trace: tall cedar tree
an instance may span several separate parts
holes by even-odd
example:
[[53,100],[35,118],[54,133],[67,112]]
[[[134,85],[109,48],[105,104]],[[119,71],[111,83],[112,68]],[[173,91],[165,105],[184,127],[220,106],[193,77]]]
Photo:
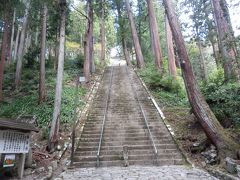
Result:
[[135,50],[137,63],[137,67],[140,68],[144,67],[145,65],[143,56],[139,40],[137,33],[136,28],[134,21],[133,14],[132,14],[130,5],[129,0],[125,0],[127,12],[130,26],[131,29],[133,42]]
[[47,22],[47,11],[48,13],[47,5],[45,2],[42,9],[41,27],[41,44],[40,61],[40,67],[39,84],[39,103],[41,103],[45,100],[46,96],[45,79],[45,63],[46,45],[46,40]]
[[30,4],[30,0],[26,0],[25,5],[26,6],[23,20],[21,33],[19,45],[18,51],[17,62],[16,68],[15,83],[15,87],[18,88],[20,84],[21,76],[23,61],[25,41],[26,32],[28,23],[29,15]]
[[54,107],[53,118],[51,124],[51,128],[49,136],[48,149],[50,152],[54,151],[57,143],[59,130],[60,120],[61,99],[62,93],[63,74],[64,70],[64,64],[65,44],[65,34],[66,14],[66,0],[60,0],[59,4],[60,8],[60,19],[61,17],[60,24],[60,39],[59,44],[58,63],[57,75],[56,84],[56,89],[55,96]]
[[151,44],[153,55],[154,53],[155,63],[156,67],[161,71],[162,71],[162,64],[163,64],[161,47],[160,42],[158,30],[157,20],[155,14],[153,4],[153,0],[147,0],[148,11],[149,21],[150,30],[151,38]]
[[174,51],[173,40],[172,33],[169,23],[167,16],[165,16],[165,22],[166,36],[167,42],[168,58],[168,67],[169,73],[172,78],[176,80],[177,76],[177,70],[175,60],[176,62]]
[[177,16],[176,16],[173,4],[171,0],[164,0],[163,2],[165,7],[166,13],[168,17],[170,26],[172,30],[174,39],[177,47],[179,56],[181,63],[181,67],[184,81],[189,101],[195,115],[198,120],[202,126],[207,136],[217,147],[219,151],[221,157],[232,156],[232,157],[236,155],[234,152],[240,148],[240,146],[233,141],[226,132],[220,124],[206,102],[198,87],[189,58],[184,41],[180,26],[178,22]]
[[10,19],[9,14],[10,13],[8,8],[7,8],[8,6],[5,7],[4,16],[4,27],[3,31],[4,29],[2,40],[1,53],[0,70],[0,102],[3,101],[3,87],[4,73],[4,69],[6,58],[7,49],[8,43],[8,39],[9,29],[10,31],[9,27],[10,21],[9,23]]
[[217,26],[220,43],[220,47],[221,53],[223,59],[223,63],[225,78],[226,81],[233,79],[240,81],[240,73],[239,64],[237,60],[237,50],[231,24],[227,5],[225,0],[211,0],[214,12],[214,15]]

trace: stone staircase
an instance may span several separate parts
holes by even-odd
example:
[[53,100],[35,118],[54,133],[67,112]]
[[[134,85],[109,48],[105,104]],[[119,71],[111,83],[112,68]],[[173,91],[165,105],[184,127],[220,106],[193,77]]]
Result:
[[[179,165],[184,163],[184,160],[175,143],[152,102],[143,86],[133,70],[124,66],[116,66],[114,67],[108,67],[105,72],[101,86],[91,108],[80,139],[79,146],[76,150],[74,156],[74,161],[73,166],[78,167],[95,167],[97,164],[97,157],[99,142],[103,124],[103,120],[106,112],[106,118],[100,150],[99,166],[123,166],[125,162],[124,158],[123,147],[127,148],[127,161],[129,165]],[[153,145],[148,128],[149,126],[153,140],[158,152],[156,156]],[[148,122],[148,127],[145,122],[139,103],[140,103],[145,114],[145,116]],[[107,111],[105,111],[109,87],[110,89]]]

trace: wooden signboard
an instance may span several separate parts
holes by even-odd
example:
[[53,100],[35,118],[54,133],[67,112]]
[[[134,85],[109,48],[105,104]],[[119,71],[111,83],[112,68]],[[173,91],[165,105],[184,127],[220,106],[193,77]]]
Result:
[[9,154],[13,153],[14,154],[23,153],[27,153],[29,152],[30,144],[30,133],[24,133],[16,131],[8,130],[3,130],[1,131],[0,132],[0,153],[5,154]]

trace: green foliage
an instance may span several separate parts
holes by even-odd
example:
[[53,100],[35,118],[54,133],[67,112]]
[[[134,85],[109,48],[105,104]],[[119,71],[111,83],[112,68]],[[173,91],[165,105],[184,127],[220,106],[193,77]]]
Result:
[[208,103],[216,116],[220,122],[224,122],[228,121],[232,122],[236,125],[240,126],[240,113],[239,109],[240,99],[240,85],[237,83],[232,82],[228,83],[224,83],[224,73],[222,69],[221,69],[212,73],[210,76],[208,83],[206,83],[202,84],[202,90]]
[[163,74],[158,71],[152,63],[148,63],[146,67],[142,70],[140,71],[140,75],[148,85],[150,88],[151,89],[161,89],[165,91],[175,93],[181,95],[183,94],[181,85],[179,81],[174,79],[168,75],[167,76],[164,72]]
[[40,53],[40,48],[37,46],[33,45],[29,47],[27,52],[24,56],[24,58],[26,61],[26,67],[28,68],[32,68],[34,66],[34,62],[37,62],[35,61],[37,57]]
[[[5,77],[7,77],[4,84],[4,89],[10,91],[5,93],[6,95],[11,92],[11,94],[6,97],[6,101],[0,104],[0,117],[15,118],[22,114],[23,115],[36,115],[39,127],[48,127],[47,125],[51,122],[52,118],[54,102],[55,91],[55,87],[56,75],[53,69],[47,68],[46,71],[46,81],[47,97],[46,101],[41,104],[38,104],[38,69],[34,69],[24,68],[22,76],[21,86],[19,90],[12,93],[10,88],[7,86],[12,86],[8,81],[12,81],[11,77],[14,75],[11,73],[10,68],[7,72]],[[65,67],[63,92],[62,96],[61,117],[61,122],[66,123],[71,122],[73,119],[75,104],[76,89],[73,81],[79,73],[79,69],[76,65],[77,61],[75,60],[66,60]],[[78,94],[79,100],[77,104],[79,108],[85,104],[81,101],[80,101],[86,92],[85,88],[79,88]]]
[[84,54],[80,53],[79,53],[76,58],[77,61],[76,64],[78,68],[83,68],[84,62],[84,57],[85,59]]
[[150,63],[149,62],[145,68],[139,71],[139,74],[150,89],[154,94],[161,102],[162,103],[169,105],[187,105],[186,93],[184,89],[182,84],[183,84],[179,79],[175,80],[169,76],[164,73],[165,74],[161,74],[155,67],[154,64]]

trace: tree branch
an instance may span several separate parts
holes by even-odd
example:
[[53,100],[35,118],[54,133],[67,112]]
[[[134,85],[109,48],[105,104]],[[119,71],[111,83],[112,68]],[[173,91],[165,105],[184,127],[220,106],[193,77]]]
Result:
[[90,21],[92,20],[86,15],[82,12],[72,5],[71,6],[72,8],[83,16]]

